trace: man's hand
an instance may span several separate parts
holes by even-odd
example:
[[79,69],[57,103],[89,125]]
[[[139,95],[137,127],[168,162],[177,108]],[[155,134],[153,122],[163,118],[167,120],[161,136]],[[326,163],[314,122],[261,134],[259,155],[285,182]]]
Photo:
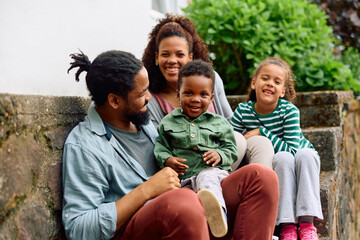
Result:
[[177,157],[170,157],[165,161],[164,165],[168,167],[170,167],[176,171],[179,175],[184,175],[184,171],[185,173],[189,167],[181,162],[186,162],[186,159],[181,158]]
[[204,153],[203,155],[203,159],[208,165],[212,163],[212,165],[213,167],[217,165],[221,160],[221,158],[218,152],[214,151],[215,150],[211,150],[209,151]]
[[244,135],[245,139],[247,139],[253,136],[259,136],[261,135],[259,131],[259,127],[258,129],[255,129],[250,131],[245,134]]
[[154,198],[162,194],[163,193],[173,189],[177,189],[181,187],[180,180],[177,173],[172,169],[168,167],[165,167],[158,172],[154,175],[148,180],[145,183],[141,184],[145,186],[143,186],[143,190],[148,194],[149,198],[150,199]]
[[149,179],[143,183],[138,186],[133,190],[115,202],[116,207],[117,211],[117,225],[116,230],[118,231],[131,217],[134,213],[144,205],[147,201],[156,197],[168,191],[173,189],[177,189],[181,187],[180,181],[176,172],[172,169],[168,167],[165,167],[154,175]]

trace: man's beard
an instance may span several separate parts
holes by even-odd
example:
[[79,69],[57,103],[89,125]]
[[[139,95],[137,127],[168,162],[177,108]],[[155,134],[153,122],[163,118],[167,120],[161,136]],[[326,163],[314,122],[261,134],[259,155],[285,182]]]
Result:
[[147,109],[145,112],[139,112],[129,115],[127,115],[127,119],[131,122],[136,126],[138,127],[142,125],[144,125],[148,123],[150,119],[150,115]]

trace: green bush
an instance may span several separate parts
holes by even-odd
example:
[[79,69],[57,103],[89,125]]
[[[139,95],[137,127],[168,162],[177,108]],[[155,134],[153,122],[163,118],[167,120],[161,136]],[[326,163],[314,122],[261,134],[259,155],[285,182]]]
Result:
[[332,28],[326,25],[326,16],[315,4],[311,4],[306,0],[194,0],[183,12],[195,23],[198,33],[208,45],[211,57],[213,61],[215,70],[222,76],[227,94],[242,94],[247,92],[250,82],[250,75],[260,62],[267,57],[274,56],[284,58],[292,67],[296,78],[298,91],[326,90],[335,89],[360,89],[359,83],[355,81],[349,68],[342,63],[333,53],[334,40]]
[[359,50],[353,47],[348,47],[347,49],[342,52],[341,58],[343,63],[349,67],[352,72],[354,77],[356,80],[360,80],[360,57]]

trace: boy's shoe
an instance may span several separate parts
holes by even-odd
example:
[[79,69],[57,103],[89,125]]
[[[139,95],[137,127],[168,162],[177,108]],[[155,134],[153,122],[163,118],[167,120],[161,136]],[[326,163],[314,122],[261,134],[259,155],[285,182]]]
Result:
[[282,226],[280,233],[280,240],[297,240],[297,227],[293,224],[289,224],[291,225],[286,225]]
[[318,240],[317,230],[315,226],[313,224],[309,223],[300,223],[299,229],[298,229],[300,240]]
[[206,189],[202,189],[197,193],[202,202],[205,212],[207,221],[211,232],[213,236],[217,237],[221,237],[225,236],[228,230],[228,227],[225,215],[223,209],[218,200],[216,196],[210,191]]

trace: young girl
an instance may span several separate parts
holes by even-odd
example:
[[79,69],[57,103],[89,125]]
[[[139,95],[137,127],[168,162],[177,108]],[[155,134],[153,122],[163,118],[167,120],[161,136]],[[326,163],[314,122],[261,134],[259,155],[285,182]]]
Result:
[[273,167],[278,176],[280,194],[277,220],[276,225],[281,224],[280,240],[297,240],[299,234],[299,239],[303,240],[314,239],[318,239],[317,232],[313,224],[314,217],[323,218],[320,199],[320,185],[319,181],[320,167],[320,159],[318,154],[311,143],[303,136],[300,126],[299,109],[290,102],[295,96],[293,75],[289,66],[284,60],[277,58],[267,58],[261,63],[252,76],[251,89],[249,96],[249,101],[239,104],[233,115],[231,122],[235,130],[241,133],[246,130],[244,136],[246,139],[259,135],[267,137],[273,144],[275,154],[273,162]]

